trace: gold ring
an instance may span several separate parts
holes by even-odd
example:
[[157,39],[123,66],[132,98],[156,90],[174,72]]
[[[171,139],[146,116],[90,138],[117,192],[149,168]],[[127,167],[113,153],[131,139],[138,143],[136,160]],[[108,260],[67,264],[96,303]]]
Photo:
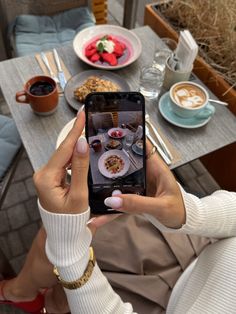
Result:
[[156,146],[153,146],[152,149],[149,154],[146,155],[146,159],[150,159],[153,154],[155,154],[155,153],[157,150]]

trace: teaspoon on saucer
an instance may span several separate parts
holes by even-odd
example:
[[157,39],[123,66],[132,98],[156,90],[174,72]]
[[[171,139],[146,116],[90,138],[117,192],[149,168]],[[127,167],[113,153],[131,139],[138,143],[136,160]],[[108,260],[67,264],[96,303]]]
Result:
[[228,103],[224,102],[219,100],[209,99],[210,102],[216,103],[224,106],[228,106]]

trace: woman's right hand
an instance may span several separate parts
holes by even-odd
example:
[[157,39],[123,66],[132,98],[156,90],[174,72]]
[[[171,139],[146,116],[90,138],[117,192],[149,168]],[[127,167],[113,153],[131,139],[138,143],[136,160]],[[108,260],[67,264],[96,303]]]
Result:
[[[143,214],[145,213],[154,216],[159,221],[167,227],[172,228],[180,228],[185,222],[185,207],[180,189],[173,175],[166,164],[162,160],[155,152],[147,161],[146,166],[147,171],[146,175],[147,179],[147,196],[141,196],[134,194],[122,194],[107,198],[105,201],[106,205],[114,209],[124,212],[136,214]],[[151,144],[147,141],[147,153],[149,154],[152,148]]]

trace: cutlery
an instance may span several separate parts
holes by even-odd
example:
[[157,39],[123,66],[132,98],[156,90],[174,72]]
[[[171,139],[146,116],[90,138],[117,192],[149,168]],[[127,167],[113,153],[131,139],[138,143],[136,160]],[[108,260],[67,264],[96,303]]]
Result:
[[54,47],[53,52],[54,58],[57,66],[58,72],[58,76],[61,88],[62,88],[63,91],[65,87],[65,86],[67,82],[67,80],[66,80],[64,72],[63,73],[59,57],[57,52],[55,48]]
[[224,106],[228,106],[228,103],[224,102],[219,100],[209,99],[210,102],[213,102]]
[[160,135],[156,129],[153,125],[150,120],[150,118],[149,114],[146,113],[145,115],[145,119],[146,123],[150,126],[154,133],[162,148],[167,155],[170,159],[171,160],[173,160],[173,157],[171,153],[167,147],[165,143]]
[[149,132],[149,129],[146,125],[145,129],[146,131],[146,135],[148,139],[149,139],[152,144],[153,145],[155,146],[158,152],[163,159],[166,163],[167,165],[171,165],[171,160],[169,158],[161,148],[152,137]]
[[49,62],[45,53],[44,52],[40,52],[42,53],[40,54],[43,61],[48,70],[50,75],[52,79],[54,79],[56,83],[59,83],[59,80],[52,70],[49,64]]
[[124,149],[122,149],[125,154],[129,159],[131,161],[135,168],[138,168],[136,162],[133,158],[129,152]]

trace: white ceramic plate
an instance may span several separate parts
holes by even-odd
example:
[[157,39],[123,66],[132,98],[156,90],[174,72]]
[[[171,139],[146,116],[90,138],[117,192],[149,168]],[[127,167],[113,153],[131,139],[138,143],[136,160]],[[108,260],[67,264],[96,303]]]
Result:
[[[102,154],[98,161],[98,168],[101,174],[106,177],[109,178],[113,179],[124,176],[126,174],[129,169],[130,165],[130,161],[128,157],[123,151],[117,150],[110,150]],[[124,167],[123,168],[119,173],[113,174],[106,169],[105,164],[105,160],[112,155],[114,155],[118,156],[122,159],[124,163]]]
[[[126,130],[118,127],[116,128],[112,128],[107,131],[109,132],[107,132],[110,137],[115,139],[119,139],[123,138],[126,134]],[[114,132],[115,132],[118,131],[122,133],[122,135],[120,136],[115,136],[111,134]]]
[[66,137],[72,128],[76,119],[76,117],[74,118],[67,123],[62,129],[59,134],[56,142],[56,149],[57,149]]
[[[98,26],[93,26],[85,29],[78,33],[74,39],[73,43],[73,47],[76,54],[81,60],[90,65],[96,68],[113,70],[125,67],[137,60],[140,55],[142,50],[142,46],[140,41],[136,34],[129,30],[119,26],[109,25],[96,25]],[[107,63],[103,63],[99,62],[95,63],[91,62],[85,55],[85,47],[93,41],[97,39],[101,38],[106,35],[114,35],[117,39],[121,41],[126,45],[127,49],[126,53],[121,57],[116,66],[112,66]]]

